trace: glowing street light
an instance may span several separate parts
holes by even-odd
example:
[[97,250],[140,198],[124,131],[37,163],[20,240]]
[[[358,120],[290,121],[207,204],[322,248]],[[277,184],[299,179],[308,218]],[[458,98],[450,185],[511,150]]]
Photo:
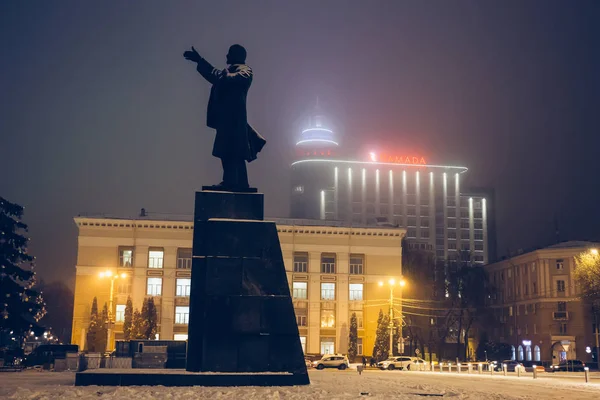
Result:
[[597,255],[599,254],[598,249],[594,248],[593,247],[590,251],[592,255],[598,256]]
[[110,278],[110,286],[109,309],[109,327],[107,331],[107,342],[110,347],[111,342],[112,330],[111,325],[113,322],[112,317],[113,319],[113,309],[114,287],[114,281],[120,278],[124,279],[129,276],[124,272],[120,274],[116,273],[115,274],[109,269],[98,274],[100,278]]
[[[390,358],[393,354],[393,328],[394,330],[393,321],[393,303],[394,299],[393,290],[396,285],[396,281],[394,278],[390,278],[387,283],[389,284],[390,288],[389,312],[390,324]],[[402,326],[403,325],[399,324],[399,339],[401,343],[403,343],[402,332]],[[397,284],[402,288],[405,286],[406,282],[402,279]],[[380,287],[383,287],[384,283],[383,281],[379,281],[378,283]],[[401,352],[404,352],[402,344],[401,348]]]

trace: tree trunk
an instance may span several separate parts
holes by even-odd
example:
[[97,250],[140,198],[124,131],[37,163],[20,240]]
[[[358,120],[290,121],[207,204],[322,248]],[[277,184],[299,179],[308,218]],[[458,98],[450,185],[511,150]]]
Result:
[[462,333],[463,317],[464,309],[461,309],[460,313],[458,329],[457,343],[456,352],[456,357],[459,358],[461,353],[461,339]]

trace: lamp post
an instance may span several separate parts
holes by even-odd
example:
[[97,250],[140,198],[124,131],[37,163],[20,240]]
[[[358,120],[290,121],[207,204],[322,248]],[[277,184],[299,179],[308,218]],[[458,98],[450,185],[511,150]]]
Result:
[[114,323],[113,316],[113,308],[114,286],[115,279],[124,278],[128,277],[126,273],[117,274],[113,274],[111,270],[106,270],[108,271],[98,273],[100,278],[105,278],[110,279],[110,286],[109,303],[108,318],[107,341],[107,347],[112,349],[112,327]]
[[[389,309],[390,331],[390,352],[389,357],[393,356],[393,332],[394,330],[393,319],[394,289],[396,283],[395,279],[391,278],[388,282],[390,288]],[[401,342],[403,341],[402,332],[402,326],[400,321],[399,326],[399,341]],[[405,286],[406,282],[402,279],[397,283],[400,288]],[[378,286],[383,286],[384,284],[381,280]],[[404,352],[403,346],[401,346],[401,352]],[[402,292],[399,298],[402,299]]]

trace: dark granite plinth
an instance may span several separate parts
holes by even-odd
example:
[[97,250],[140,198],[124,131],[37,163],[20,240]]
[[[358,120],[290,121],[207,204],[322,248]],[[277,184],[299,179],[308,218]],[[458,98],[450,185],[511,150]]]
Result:
[[154,386],[158,385],[167,386],[217,386],[221,387],[234,386],[288,386],[309,384],[308,375],[274,373],[270,374],[242,373],[227,374],[201,373],[192,373],[181,370],[139,370],[135,369],[125,370],[100,369],[76,373],[75,386],[88,386],[92,385],[103,386]]
[[195,221],[205,221],[211,218],[222,218],[251,220],[264,220],[264,195],[257,193],[231,192],[205,191],[196,192],[194,218]]
[[[297,378],[289,380],[295,385],[309,383],[308,377],[276,227],[275,223],[262,221],[262,194],[202,192],[196,195],[190,305],[190,318],[188,330],[188,348],[186,370],[191,372],[276,373],[273,379],[283,380],[281,373],[287,373]],[[229,211],[222,211],[222,204],[227,204]],[[236,216],[228,219],[224,214]]]

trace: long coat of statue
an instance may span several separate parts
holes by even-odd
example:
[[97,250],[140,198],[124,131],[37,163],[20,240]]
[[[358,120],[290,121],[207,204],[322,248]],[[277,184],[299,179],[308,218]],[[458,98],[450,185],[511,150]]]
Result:
[[253,77],[252,69],[247,64],[233,64],[222,70],[216,69],[202,57],[197,63],[197,71],[212,85],[207,112],[207,126],[217,130],[212,155],[222,159],[232,158],[243,159],[249,162],[257,158],[257,154],[267,141],[247,123],[246,101],[248,91],[251,85]]

